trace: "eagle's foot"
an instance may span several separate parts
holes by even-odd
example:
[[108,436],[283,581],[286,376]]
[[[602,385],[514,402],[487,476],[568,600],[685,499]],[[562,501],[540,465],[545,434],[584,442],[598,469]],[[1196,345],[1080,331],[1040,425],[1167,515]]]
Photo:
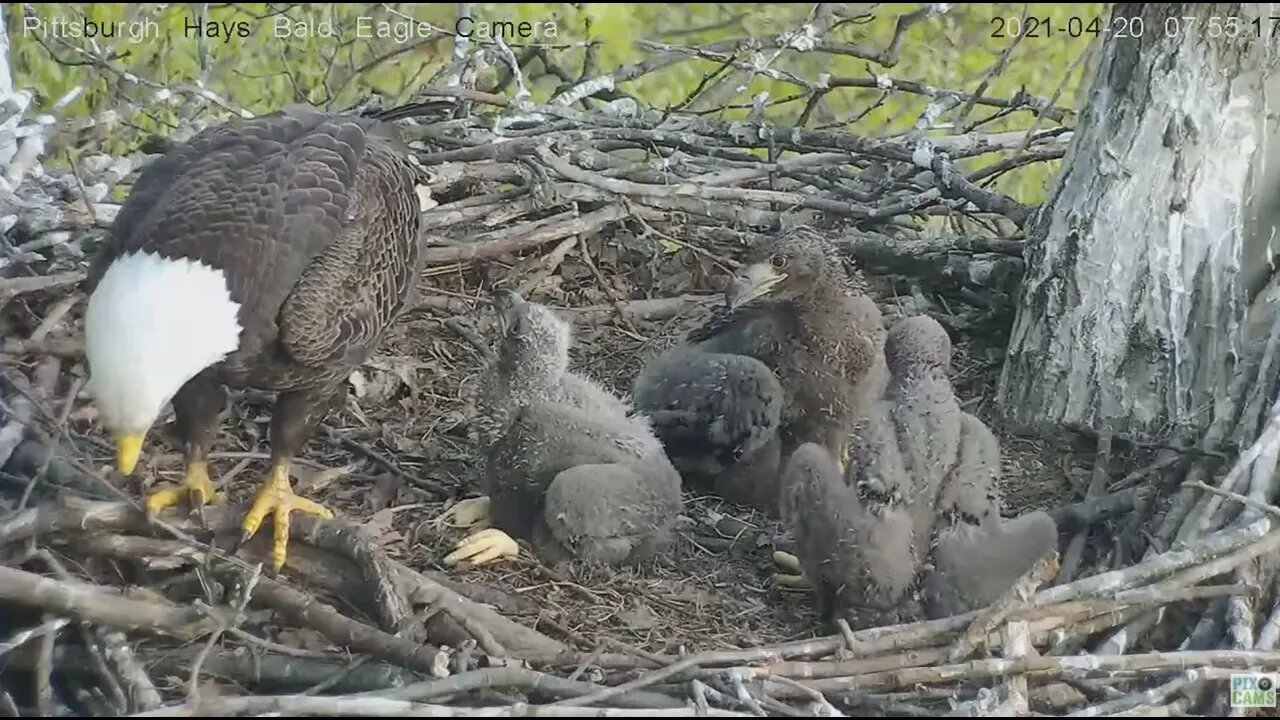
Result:
[[468,528],[476,531],[485,529],[490,526],[490,501],[488,495],[460,501],[440,516],[440,520],[453,527]]
[[774,583],[782,587],[800,590],[812,589],[812,585],[799,562],[793,554],[781,551],[774,551],[773,556],[774,566],[783,572],[776,572],[772,575]]
[[517,557],[519,553],[518,544],[505,532],[495,528],[488,528],[472,534],[456,545],[454,551],[443,559],[445,565],[452,566],[464,561],[474,566],[490,564],[508,557]]
[[330,520],[335,516],[329,509],[315,502],[297,495],[292,491],[289,479],[288,462],[277,461],[256,495],[253,503],[242,524],[241,544],[252,538],[268,514],[273,515],[273,542],[271,554],[273,569],[278,573],[285,564],[289,534],[289,513],[296,511],[318,516]]
[[154,517],[163,509],[178,504],[184,497],[190,497],[196,507],[201,508],[208,503],[221,500],[221,496],[217,493],[209,476],[207,462],[195,461],[187,465],[183,481],[177,487],[168,487],[151,494],[146,501],[146,512],[149,517]]

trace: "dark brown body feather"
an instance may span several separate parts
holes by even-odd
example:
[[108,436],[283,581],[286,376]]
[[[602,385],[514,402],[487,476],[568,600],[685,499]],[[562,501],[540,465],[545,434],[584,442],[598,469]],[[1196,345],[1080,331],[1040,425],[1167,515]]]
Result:
[[224,385],[281,392],[271,433],[274,455],[293,455],[328,410],[346,377],[375,350],[388,326],[397,318],[411,292],[420,266],[418,172],[404,157],[392,130],[370,119],[296,109],[205,130],[152,163],[141,173],[106,242],[90,268],[88,284],[91,291],[114,258],[139,250],[167,257],[198,259],[225,272],[243,329],[238,350],[191,380],[173,399],[179,430],[190,445],[211,443]]

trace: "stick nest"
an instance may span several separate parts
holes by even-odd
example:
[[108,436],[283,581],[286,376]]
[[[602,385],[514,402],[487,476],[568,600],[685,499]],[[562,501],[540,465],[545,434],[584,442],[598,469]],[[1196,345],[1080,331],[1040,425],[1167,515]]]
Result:
[[[544,105],[464,84],[423,89],[422,102],[396,112],[416,156],[432,174],[431,244],[417,302],[375,357],[352,376],[347,405],[329,419],[296,467],[297,490],[339,511],[337,521],[295,518],[289,564],[281,578],[262,574],[266,532],[230,556],[245,501],[265,470],[269,396],[235,394],[212,460],[228,502],[147,522],[140,513],[140,494],[181,474],[181,450],[160,425],[133,482],[108,471],[112,456],[81,390],[85,373],[79,351],[82,271],[138,167],[154,157],[82,154],[69,171],[41,168],[30,153],[16,153],[1,203],[8,231],[0,248],[0,331],[4,334],[0,472],[0,714],[17,714],[660,715],[1184,714],[1205,706],[1225,712],[1226,678],[1232,671],[1280,669],[1280,616],[1258,610],[1272,605],[1273,510],[1258,501],[1276,463],[1275,423],[1237,460],[1083,434],[1053,440],[1004,437],[1006,515],[1038,507],[1053,512],[1064,532],[1061,554],[1045,560],[992,607],[957,618],[857,631],[819,626],[809,596],[771,585],[771,552],[789,542],[784,529],[711,497],[691,497],[675,555],[636,571],[544,567],[528,555],[492,568],[444,571],[439,561],[463,534],[438,520],[449,504],[478,493],[479,456],[466,435],[471,410],[460,399],[483,363],[487,288],[501,281],[571,317],[577,334],[574,364],[624,395],[638,366],[699,321],[750,239],[804,222],[835,237],[888,315],[931,312],[958,338],[953,378],[967,409],[988,419],[1022,265],[1022,228],[1034,212],[989,187],[999,174],[1062,156],[1068,114],[1036,98],[996,99],[898,82],[930,100],[915,134],[885,139],[648,108],[588,78]],[[938,117],[977,105],[1035,118],[1026,132],[932,135]],[[6,100],[10,144],[58,138],[15,97]],[[729,47],[701,57],[730,58]]]

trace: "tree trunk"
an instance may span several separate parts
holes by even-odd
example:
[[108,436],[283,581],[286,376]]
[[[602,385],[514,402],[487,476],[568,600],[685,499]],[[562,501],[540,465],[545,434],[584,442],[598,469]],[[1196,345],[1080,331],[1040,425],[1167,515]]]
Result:
[[1241,431],[1242,416],[1257,400],[1246,396],[1260,374],[1269,390],[1277,364],[1258,363],[1272,322],[1249,317],[1252,296],[1267,283],[1267,266],[1274,253],[1250,203],[1273,134],[1265,121],[1267,80],[1277,67],[1280,9],[1260,4],[1116,4],[1091,92],[1052,195],[1028,223],[1027,269],[998,393],[1003,421],[1013,430],[1036,432],[1071,425],[1143,438],[1222,440]]

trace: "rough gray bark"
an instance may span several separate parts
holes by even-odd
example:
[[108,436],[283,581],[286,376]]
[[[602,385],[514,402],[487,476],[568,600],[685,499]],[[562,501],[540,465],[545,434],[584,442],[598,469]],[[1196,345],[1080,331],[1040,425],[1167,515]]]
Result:
[[[1013,429],[1032,431],[1070,424],[1141,437],[1201,439],[1208,431],[1219,441],[1236,432],[1249,383],[1241,381],[1250,367],[1257,378],[1256,343],[1245,332],[1251,298],[1245,259],[1271,256],[1267,237],[1248,228],[1253,182],[1265,157],[1266,82],[1278,64],[1272,17],[1280,12],[1263,4],[1119,4],[1115,6],[1094,83],[1054,192],[1028,225],[1027,268],[998,394],[1004,421]],[[1238,37],[1221,38],[1226,17],[1237,17]],[[1261,17],[1260,39],[1248,22]]]

